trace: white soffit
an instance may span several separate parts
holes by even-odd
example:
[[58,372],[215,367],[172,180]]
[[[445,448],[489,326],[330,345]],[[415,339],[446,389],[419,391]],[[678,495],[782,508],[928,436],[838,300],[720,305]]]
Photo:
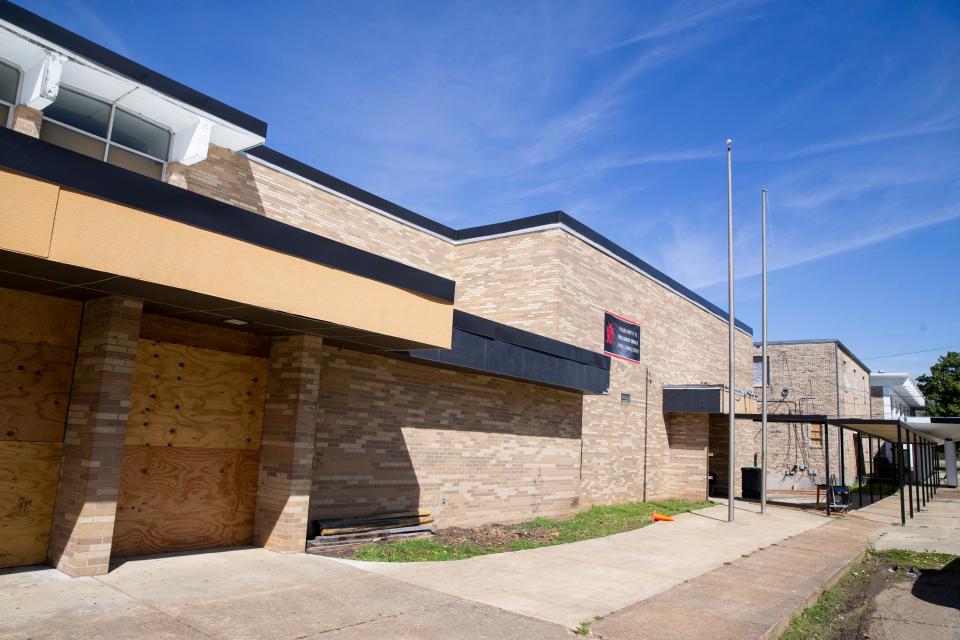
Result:
[[[171,157],[171,161],[185,161],[189,164],[198,161],[197,151],[203,141],[196,137],[208,136],[208,142],[237,152],[265,143],[264,137],[236,126],[221,119],[140,84],[135,81],[34,36],[4,21],[0,21],[0,58],[19,67],[25,77],[18,102],[24,104],[30,103],[29,89],[30,71],[43,63],[49,52],[58,53],[65,57],[62,67],[60,82],[144,116],[170,129],[174,136],[173,148],[189,150],[189,154],[183,157]],[[192,138],[187,142],[182,141],[184,137]],[[177,136],[182,137],[178,144]]]
[[896,373],[878,372],[870,374],[870,385],[878,387],[886,387],[903,399],[910,406],[916,408],[921,408],[925,406],[925,398],[910,375],[906,373]]

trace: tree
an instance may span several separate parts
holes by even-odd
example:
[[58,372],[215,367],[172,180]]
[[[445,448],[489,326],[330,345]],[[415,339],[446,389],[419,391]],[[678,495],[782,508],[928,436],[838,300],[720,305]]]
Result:
[[938,359],[937,363],[930,367],[930,375],[922,375],[917,377],[917,383],[926,400],[927,414],[931,416],[960,416],[960,352],[950,351]]

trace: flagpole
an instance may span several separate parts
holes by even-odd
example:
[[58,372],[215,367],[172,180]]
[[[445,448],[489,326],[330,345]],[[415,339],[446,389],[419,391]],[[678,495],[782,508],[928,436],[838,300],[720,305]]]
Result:
[[763,187],[761,191],[762,197],[762,309],[762,348],[761,353],[762,365],[761,369],[762,401],[761,457],[761,513],[765,514],[767,510],[767,433],[768,429],[767,418],[767,391],[768,371],[767,348],[767,278],[766,253],[767,189]]
[[727,138],[728,208],[728,281],[729,327],[728,343],[729,352],[728,359],[728,438],[729,442],[728,455],[728,522],[734,522],[735,516],[735,506],[734,502],[735,488],[736,445],[735,440],[735,355],[734,342],[735,336],[734,321],[734,275],[733,230],[732,179],[732,140]]

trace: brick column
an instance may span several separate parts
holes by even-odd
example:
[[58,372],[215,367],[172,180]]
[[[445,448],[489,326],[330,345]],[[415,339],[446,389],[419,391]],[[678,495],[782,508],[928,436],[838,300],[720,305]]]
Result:
[[11,128],[16,131],[35,138],[39,138],[43,115],[43,112],[25,105],[17,105],[14,109]]
[[141,301],[108,297],[87,301],[84,306],[68,412],[58,489],[48,552],[48,563],[72,576],[98,575],[108,571],[111,550],[125,431],[127,423],[142,307]]
[[305,547],[315,441],[322,338],[314,336],[299,335],[274,338],[271,345],[270,367],[266,393],[254,535],[255,544],[280,552],[303,552]]

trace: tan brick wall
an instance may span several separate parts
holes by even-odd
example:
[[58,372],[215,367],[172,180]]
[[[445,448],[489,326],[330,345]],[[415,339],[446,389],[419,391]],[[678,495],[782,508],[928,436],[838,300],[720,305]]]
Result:
[[73,576],[93,575],[107,573],[110,558],[125,433],[128,417],[136,358],[142,302],[112,297],[92,300],[84,304],[64,442],[57,497],[47,559],[57,568]]
[[[727,375],[727,326],[722,320],[561,229],[554,229],[463,244],[457,248],[458,308],[594,350],[602,349],[603,314],[605,309],[641,323],[641,364],[613,360],[609,395],[584,397],[582,491],[585,502],[604,503],[643,499],[646,470],[646,498],[653,499],[688,494],[691,486],[702,487],[701,479],[676,472],[674,448],[662,411],[662,388],[665,384],[725,382]],[[750,388],[752,337],[736,332],[738,386]],[[739,455],[752,461],[754,443],[746,426]],[[631,405],[621,404],[621,393],[631,393]]]
[[303,552],[306,538],[316,430],[322,339],[316,336],[300,335],[274,338],[271,345],[270,365],[265,403],[254,532],[254,543],[279,552]]
[[42,111],[31,108],[25,105],[18,105],[14,108],[13,119],[10,127],[16,131],[35,138],[39,138],[43,115]]
[[[837,374],[839,365],[840,394],[839,411],[843,417],[870,418],[869,374],[833,342],[768,345],[770,376],[768,407],[771,414],[816,414],[838,417],[838,393]],[[807,489],[825,481],[825,458],[822,443],[811,439],[811,429],[815,433],[822,428],[803,423],[771,423],[768,428],[768,482],[770,488]],[[849,485],[856,480],[856,448],[853,432],[845,429],[843,437],[845,480]],[[836,427],[829,427],[831,472],[840,480],[840,430]],[[754,353],[759,357],[760,349],[756,346]],[[781,396],[785,388],[787,392],[786,399]],[[761,388],[754,390],[759,397]]]
[[420,508],[431,511],[440,526],[522,521],[536,516],[567,517],[577,510],[581,444],[580,437],[581,402],[578,394],[531,384],[419,365],[381,356],[325,347],[320,380],[319,416],[311,504],[311,518],[364,515]]
[[442,276],[451,277],[453,273],[454,244],[382,215],[296,178],[277,171],[243,155],[211,144],[207,160],[191,166],[172,164],[167,167],[166,179],[170,183],[317,234]]

